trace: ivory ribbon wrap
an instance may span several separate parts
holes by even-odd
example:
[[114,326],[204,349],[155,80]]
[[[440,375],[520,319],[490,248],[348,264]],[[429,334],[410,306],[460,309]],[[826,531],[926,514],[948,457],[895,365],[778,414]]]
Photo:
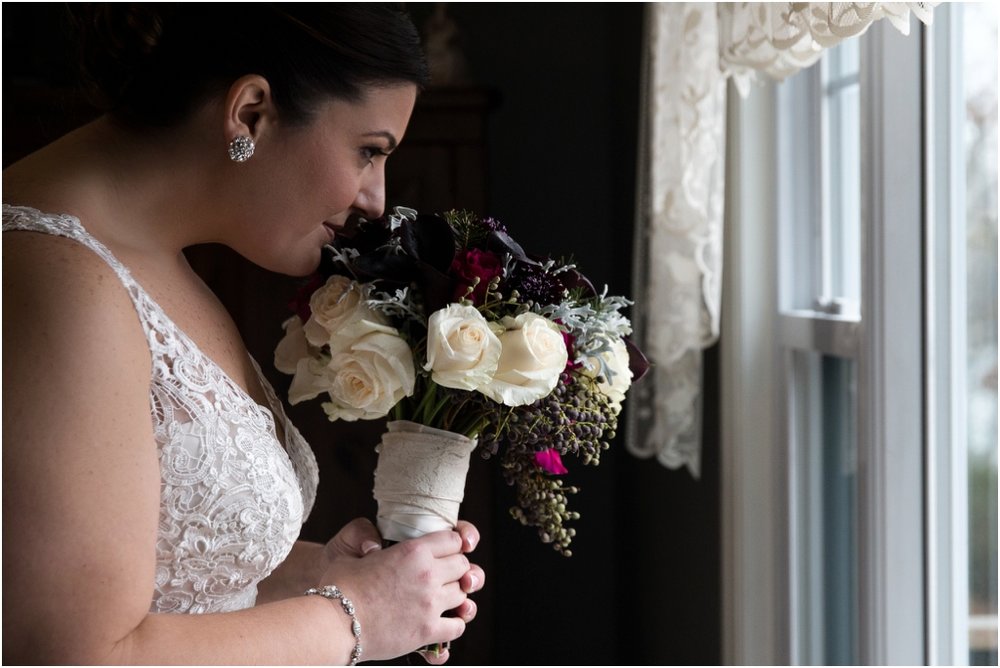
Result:
[[379,455],[375,475],[374,496],[378,504],[377,527],[385,540],[398,541],[419,537],[431,532],[455,528],[458,518],[459,507],[464,497],[464,490],[471,452],[476,447],[476,440],[454,433],[406,421],[390,421],[377,449]]

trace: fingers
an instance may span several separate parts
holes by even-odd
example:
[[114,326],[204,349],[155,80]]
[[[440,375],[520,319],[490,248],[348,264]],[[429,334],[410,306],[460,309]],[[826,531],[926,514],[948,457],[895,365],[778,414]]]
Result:
[[440,559],[441,575],[445,583],[458,582],[468,574],[472,567],[467,557],[462,554],[451,555]]
[[467,624],[473,621],[478,611],[478,605],[471,599],[467,599],[452,610],[454,616],[460,619]]
[[465,632],[466,622],[458,617],[440,618],[440,625],[437,636],[447,639],[439,642],[435,643],[415,651],[431,665],[443,665],[450,657],[450,647],[451,641],[460,637]]
[[431,549],[432,556],[438,558],[460,553],[463,547],[463,540],[461,536],[458,532],[451,530],[445,530],[428,534],[420,538],[415,539],[411,542],[422,541]]
[[368,520],[364,518],[356,518],[342,528],[327,545],[327,549],[335,556],[342,556],[361,557],[370,552],[381,547],[381,537],[375,526]]
[[466,553],[473,551],[478,544],[481,536],[475,526],[468,522],[463,520],[459,520],[456,525],[455,529],[462,538],[462,551]]
[[444,665],[450,657],[450,653],[448,648],[442,648],[438,651],[428,650],[418,650],[417,652],[429,665]]
[[459,550],[464,553],[472,552],[480,541],[480,535],[475,526],[465,520],[459,520],[454,530],[450,531],[446,530],[426,535],[423,539],[432,539],[435,551],[433,556],[443,556]]
[[482,568],[475,564],[471,564],[465,574],[462,575],[459,581],[462,590],[469,594],[479,591],[484,586],[486,576]]
[[443,648],[447,648],[450,644],[450,642],[462,636],[466,627],[466,622],[462,619],[458,617],[442,617],[437,620],[437,632],[434,637],[441,638],[440,644]]

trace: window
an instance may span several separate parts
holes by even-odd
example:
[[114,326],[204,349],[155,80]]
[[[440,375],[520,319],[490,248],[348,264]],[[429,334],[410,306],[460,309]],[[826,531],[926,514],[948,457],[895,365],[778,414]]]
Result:
[[757,88],[746,101],[730,100],[726,278],[722,348],[725,555],[726,660],[738,663],[839,664],[997,664],[997,262],[996,9],[986,3],[938,5],[931,29],[912,24],[908,38],[880,24],[826,52],[819,64],[780,83]]
[[786,411],[782,419],[790,458],[789,476],[791,633],[793,662],[820,665],[860,663],[859,647],[858,470],[858,376],[861,285],[860,67],[858,39],[849,40],[830,50],[817,66],[799,73],[778,87],[779,124],[788,130],[779,133],[778,196],[779,238],[784,238],[779,265],[779,350],[783,388],[779,401]]
[[997,6],[991,3],[969,3],[955,10],[964,13],[962,24],[965,37],[961,42],[963,52],[966,170],[965,186],[967,319],[966,326],[969,515],[970,531],[969,556],[969,662],[976,665],[996,665],[998,660],[997,582],[997,494],[997,370],[998,366],[997,343],[997,271]]
[[997,8],[988,3],[961,3],[939,8],[929,42],[929,201],[933,203],[928,232],[928,301],[929,495],[928,516],[930,570],[929,605],[932,617],[928,643],[932,658],[941,663],[997,665],[997,105]]

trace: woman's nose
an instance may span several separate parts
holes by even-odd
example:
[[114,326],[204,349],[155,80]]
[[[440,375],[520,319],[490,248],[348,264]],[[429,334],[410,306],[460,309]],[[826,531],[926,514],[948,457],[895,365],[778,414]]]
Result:
[[384,162],[371,172],[373,173],[362,185],[354,204],[354,208],[360,211],[367,219],[376,219],[382,216],[385,206],[385,189]]

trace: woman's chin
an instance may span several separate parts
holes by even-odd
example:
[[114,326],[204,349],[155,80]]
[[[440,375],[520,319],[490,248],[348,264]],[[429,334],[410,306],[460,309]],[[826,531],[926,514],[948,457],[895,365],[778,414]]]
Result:
[[320,263],[320,257],[318,253],[314,260],[307,261],[297,266],[291,268],[286,271],[280,271],[278,272],[293,277],[308,277],[317,271]]
[[265,261],[258,261],[248,258],[256,264],[269,271],[292,277],[306,277],[315,273],[319,266],[321,258],[321,249],[317,248],[314,252],[300,252],[293,256],[273,257],[269,258]]

